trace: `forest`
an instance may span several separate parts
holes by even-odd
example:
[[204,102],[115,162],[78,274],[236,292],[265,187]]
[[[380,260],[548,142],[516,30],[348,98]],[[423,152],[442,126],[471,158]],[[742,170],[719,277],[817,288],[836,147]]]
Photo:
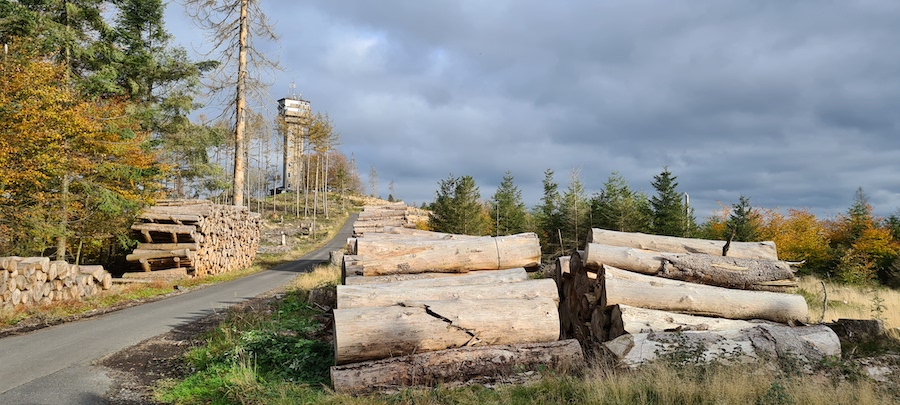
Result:
[[435,231],[478,235],[506,235],[533,231],[539,235],[544,255],[550,257],[565,255],[585,246],[584,236],[590,228],[717,240],[750,241],[774,241],[778,247],[778,255],[781,260],[800,263],[799,275],[813,275],[836,282],[855,284],[880,284],[894,288],[900,287],[900,211],[886,218],[875,217],[863,188],[856,190],[852,205],[835,218],[818,218],[806,208],[792,208],[785,212],[779,209],[751,206],[750,197],[741,195],[738,200],[712,213],[703,222],[698,223],[693,209],[678,186],[677,177],[666,166],[650,183],[655,193],[649,196],[632,188],[623,176],[614,171],[594,194],[589,195],[577,169],[572,171],[566,188],[562,191],[552,169],[544,171],[543,192],[540,202],[529,209],[523,201],[522,192],[514,183],[514,176],[507,171],[495,193],[483,202],[477,185],[471,176],[451,176],[438,182],[435,201],[429,206],[434,214],[426,226]]
[[[233,1],[218,9],[202,1],[185,1],[186,11],[216,44],[208,60],[192,60],[185,49],[174,45],[164,23],[165,2],[161,0],[68,0],[20,1],[0,0],[0,123],[0,246],[0,256],[51,256],[77,264],[114,264],[134,243],[128,236],[129,226],[140,209],[164,198],[202,198],[264,210],[262,199],[283,182],[279,165],[285,141],[285,124],[247,106],[246,99],[273,106],[259,72],[278,67],[255,49],[258,40],[277,40],[257,4],[250,1],[250,10],[241,9],[242,1]],[[309,113],[303,133],[289,134],[300,150],[292,155],[302,172],[288,188],[304,192],[291,211],[296,215],[318,205],[308,197],[315,190],[361,191],[353,160],[336,149],[340,136],[327,112]],[[223,113],[212,119],[198,113],[207,101]],[[234,16],[238,10],[251,16],[245,20]],[[239,60],[238,55],[249,55],[249,66]],[[255,34],[250,41],[239,34],[249,31]]]

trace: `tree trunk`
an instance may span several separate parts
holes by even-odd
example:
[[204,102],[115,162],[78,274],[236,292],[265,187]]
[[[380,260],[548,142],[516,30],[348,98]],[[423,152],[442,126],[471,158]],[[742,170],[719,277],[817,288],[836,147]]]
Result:
[[624,247],[611,246],[589,243],[586,249],[585,266],[594,269],[599,269],[603,264],[626,270],[673,279],[732,288],[749,289],[758,284],[773,281],[794,279],[794,273],[788,264],[782,261],[713,256],[705,254],[689,254],[661,253]]
[[339,308],[334,310],[334,337],[336,365],[461,347],[527,343],[549,342],[557,339],[559,335],[559,322],[555,301],[549,298],[499,299],[479,300],[457,299],[446,301],[426,301],[404,300],[401,305],[381,307]]
[[383,275],[403,273],[440,272],[467,272],[471,270],[487,270],[537,266],[540,262],[540,244],[535,234],[531,233],[519,236],[489,237],[467,240],[451,240],[438,243],[434,241],[410,241],[406,242],[392,241],[386,245],[359,239],[357,249],[362,252],[374,252],[367,256],[363,255],[362,267],[365,275]]
[[785,359],[797,359],[806,368],[817,364],[827,356],[841,357],[841,349],[839,339],[832,330],[822,325],[796,327],[762,324],[749,329],[717,331],[660,332],[632,334],[626,334],[604,344],[610,354],[623,366],[636,367],[646,362],[662,358],[682,363],[706,363],[714,361],[747,361]]
[[356,395],[413,386],[453,386],[474,380],[480,383],[502,381],[507,377],[526,372],[551,370],[562,374],[584,367],[584,356],[580,345],[574,340],[552,342],[478,347],[467,347],[424,353],[332,367],[331,378],[334,389],[338,393]]
[[[528,280],[528,275],[524,268],[517,268],[513,269],[469,272],[471,273],[421,273],[413,275],[401,275],[350,277],[346,281],[345,285],[382,285],[387,284],[399,288],[453,286],[506,283],[524,281]],[[404,276],[419,276],[416,278],[404,278]]]
[[649,276],[614,268],[610,266],[604,266],[604,282],[607,305],[622,304],[644,308],[736,319],[761,319],[784,323],[795,321],[806,321],[808,317],[808,308],[805,300],[801,295],[758,291],[744,291],[690,283]]
[[[703,253],[722,257],[722,249],[727,241],[719,241],[644,234],[640,233],[620,232],[593,228],[588,236],[588,243],[600,244],[633,248],[660,252],[683,253]],[[764,242],[732,242],[727,257],[733,257],[755,259],[778,260],[775,242],[766,241]]]
[[717,331],[738,330],[752,328],[760,325],[763,321],[756,321],[736,320],[689,315],[657,310],[639,308],[621,304],[609,306],[610,312],[609,339],[614,339],[624,334],[634,334],[656,332],[699,331]]
[[241,0],[240,4],[238,66],[236,97],[235,153],[234,161],[233,204],[237,206],[243,206],[243,194],[245,165],[244,156],[244,145],[246,122],[246,95],[247,65],[249,22],[248,10],[249,6],[249,0]]
[[[472,285],[449,285],[429,287],[420,286],[409,288],[403,285],[386,284],[364,285],[345,285],[337,286],[337,308],[344,309],[363,307],[386,307],[409,301],[471,300],[537,298],[547,298],[558,303],[558,297],[555,283],[549,279],[515,282]],[[441,278],[429,280],[416,280],[423,282],[432,281],[439,283],[446,279]]]

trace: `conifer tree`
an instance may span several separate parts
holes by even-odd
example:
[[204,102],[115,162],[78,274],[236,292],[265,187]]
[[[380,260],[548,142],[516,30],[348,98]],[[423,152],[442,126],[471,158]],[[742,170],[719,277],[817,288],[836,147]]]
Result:
[[618,172],[613,172],[604,184],[602,191],[591,199],[592,219],[592,226],[595,227],[623,232],[649,232],[651,215],[649,201],[645,194],[631,190],[626,181]]
[[558,184],[554,179],[554,171],[548,168],[544,172],[545,177],[542,182],[543,188],[543,195],[538,205],[534,207],[533,212],[542,249],[544,254],[560,254],[560,245],[558,236],[561,231],[562,223],[560,212],[560,195],[558,189]]
[[733,241],[747,242],[757,240],[759,224],[759,220],[758,216],[749,203],[749,198],[741,195],[738,203],[732,205],[732,211],[727,222],[726,231],[727,235],[723,235],[724,239],[728,239],[733,231],[734,234]]
[[514,178],[508,170],[494,195],[489,202],[490,212],[490,217],[493,224],[495,236],[520,233],[525,231],[526,223],[526,210],[525,205],[522,199],[522,192],[513,182]]
[[439,232],[470,235],[485,235],[489,233],[489,224],[480,199],[480,192],[472,176],[454,177],[451,173],[448,178],[440,181],[435,201],[432,205],[432,214],[429,221],[429,225],[432,230]]
[[686,237],[696,227],[691,210],[683,202],[682,195],[677,189],[678,183],[674,180],[678,179],[668,170],[666,166],[659,175],[654,176],[654,180],[651,184],[658,193],[649,200],[652,210],[652,223],[651,228],[653,233],[660,235]]
[[582,183],[580,177],[580,169],[576,168],[571,171],[569,184],[562,196],[562,203],[560,207],[560,214],[563,227],[561,231],[563,238],[563,250],[571,250],[583,248],[586,240],[585,236],[590,225],[590,206]]

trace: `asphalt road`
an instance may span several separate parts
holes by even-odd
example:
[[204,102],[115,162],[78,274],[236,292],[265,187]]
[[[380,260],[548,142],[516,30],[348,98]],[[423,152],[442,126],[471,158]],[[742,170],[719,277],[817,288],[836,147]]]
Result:
[[105,404],[104,395],[113,383],[102,367],[91,366],[93,362],[152,337],[169,331],[174,327],[197,320],[237,303],[264,293],[286,283],[318,263],[328,260],[330,251],[342,249],[351,233],[355,216],[352,216],[333,239],[325,246],[293,262],[227,283],[212,286],[162,300],[79,321],[58,325],[22,335],[0,338],[0,404]]

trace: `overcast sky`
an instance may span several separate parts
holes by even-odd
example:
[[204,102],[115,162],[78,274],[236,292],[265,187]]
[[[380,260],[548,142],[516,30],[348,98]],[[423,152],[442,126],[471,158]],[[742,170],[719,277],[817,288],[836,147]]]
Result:
[[[678,177],[679,191],[687,192],[701,220],[721,203],[730,204],[745,194],[754,206],[810,209],[819,216],[830,217],[847,210],[858,187],[864,188],[877,215],[887,216],[900,208],[900,55],[900,2],[895,0],[613,1],[448,0],[444,1],[315,1],[267,0],[262,4],[282,38],[271,52],[284,66],[271,89],[271,112],[277,100],[289,94],[291,81],[316,110],[329,113],[341,135],[341,150],[355,155],[364,185],[372,165],[378,172],[380,196],[387,198],[389,181],[395,183],[395,196],[409,203],[434,200],[438,181],[452,175],[473,175],[485,200],[493,194],[505,171],[511,171],[529,207],[539,202],[544,169],[552,168],[562,191],[576,168],[589,194],[599,190],[613,170],[625,176],[631,187],[653,194],[651,179],[666,166]],[[203,49],[202,32],[192,26],[177,1],[168,5],[168,29],[190,49]]]

